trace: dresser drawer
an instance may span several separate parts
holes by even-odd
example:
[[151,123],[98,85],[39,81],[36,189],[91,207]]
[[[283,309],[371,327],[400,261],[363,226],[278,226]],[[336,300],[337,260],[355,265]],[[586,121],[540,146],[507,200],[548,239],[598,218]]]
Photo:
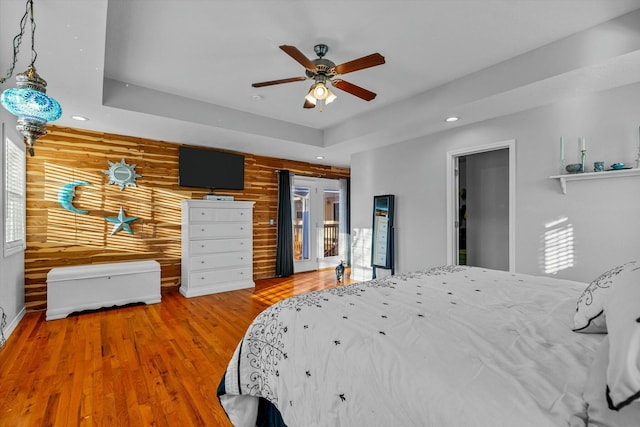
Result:
[[228,267],[247,266],[252,266],[252,256],[250,251],[245,252],[228,252],[194,256],[190,258],[189,265],[191,270],[197,271]]
[[253,209],[255,202],[244,201],[190,200],[181,200],[181,224],[182,238],[181,252],[182,256],[180,293],[186,297],[195,297],[208,294],[254,287],[253,276]]
[[252,225],[249,223],[209,223],[211,224],[189,225],[190,239],[218,238],[251,237],[252,231]]
[[191,209],[190,208],[189,217],[190,222],[202,222],[200,221],[209,222],[247,222],[251,221],[252,215],[252,209],[245,209],[233,208],[225,209],[201,207],[195,207]]
[[222,252],[227,252],[246,251],[252,249],[252,243],[250,238],[243,238],[241,239],[228,239],[206,240],[201,240],[191,241],[189,244],[189,249],[191,256],[198,255]]
[[203,286],[212,284],[248,280],[252,280],[252,267],[242,267],[240,268],[234,268],[200,272],[193,272],[189,275],[190,285],[194,287]]

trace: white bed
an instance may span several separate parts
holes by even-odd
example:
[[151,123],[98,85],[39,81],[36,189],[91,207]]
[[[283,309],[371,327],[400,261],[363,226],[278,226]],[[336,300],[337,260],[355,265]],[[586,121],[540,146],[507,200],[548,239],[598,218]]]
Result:
[[281,301],[257,316],[233,355],[219,389],[219,400],[236,427],[263,425],[312,426],[365,426],[508,427],[585,426],[587,408],[582,393],[596,349],[603,339],[603,334],[580,334],[572,331],[576,302],[587,284],[577,282],[470,267],[447,266],[408,274],[404,274],[297,296]]

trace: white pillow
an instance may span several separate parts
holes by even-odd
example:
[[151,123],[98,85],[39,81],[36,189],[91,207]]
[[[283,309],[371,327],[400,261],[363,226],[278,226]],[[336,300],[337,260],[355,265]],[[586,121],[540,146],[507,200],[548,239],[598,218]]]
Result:
[[609,341],[606,336],[596,351],[594,360],[590,368],[587,382],[582,396],[588,405],[588,427],[638,427],[640,424],[640,402],[633,403],[617,411],[609,409],[606,399],[606,375],[609,356]]
[[[619,275],[615,286],[604,306],[609,342],[609,361],[607,371],[607,399],[611,409],[618,410],[633,403],[640,404],[640,277],[640,265],[630,269],[629,274]],[[640,418],[636,424],[640,427]]]
[[619,280],[629,280],[625,277],[630,274],[640,280],[640,271],[635,271],[636,261],[630,261],[607,271],[591,282],[581,295],[577,302],[576,312],[574,316],[574,331],[584,333],[606,333],[607,331],[604,309],[604,305]]

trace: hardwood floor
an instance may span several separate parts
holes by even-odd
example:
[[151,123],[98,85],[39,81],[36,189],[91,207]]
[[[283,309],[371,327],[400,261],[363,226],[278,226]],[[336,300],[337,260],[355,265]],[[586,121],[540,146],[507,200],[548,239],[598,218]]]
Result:
[[[44,312],[27,313],[0,352],[0,426],[230,426],[216,395],[217,387],[231,355],[252,319],[265,308],[288,296],[336,286],[334,270],[325,271],[301,273],[288,278],[258,280],[255,290],[241,290],[186,299],[177,292],[163,294],[160,304],[131,306],[82,314],[47,322]],[[346,271],[345,283],[351,282]]]

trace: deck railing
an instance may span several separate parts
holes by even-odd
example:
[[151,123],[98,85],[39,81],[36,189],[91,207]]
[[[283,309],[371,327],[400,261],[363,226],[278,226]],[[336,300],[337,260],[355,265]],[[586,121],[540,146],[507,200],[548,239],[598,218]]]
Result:
[[[323,229],[323,245],[324,257],[339,256],[339,223],[325,223]],[[294,224],[294,260],[301,260],[303,247],[302,246],[303,239],[302,224]]]

